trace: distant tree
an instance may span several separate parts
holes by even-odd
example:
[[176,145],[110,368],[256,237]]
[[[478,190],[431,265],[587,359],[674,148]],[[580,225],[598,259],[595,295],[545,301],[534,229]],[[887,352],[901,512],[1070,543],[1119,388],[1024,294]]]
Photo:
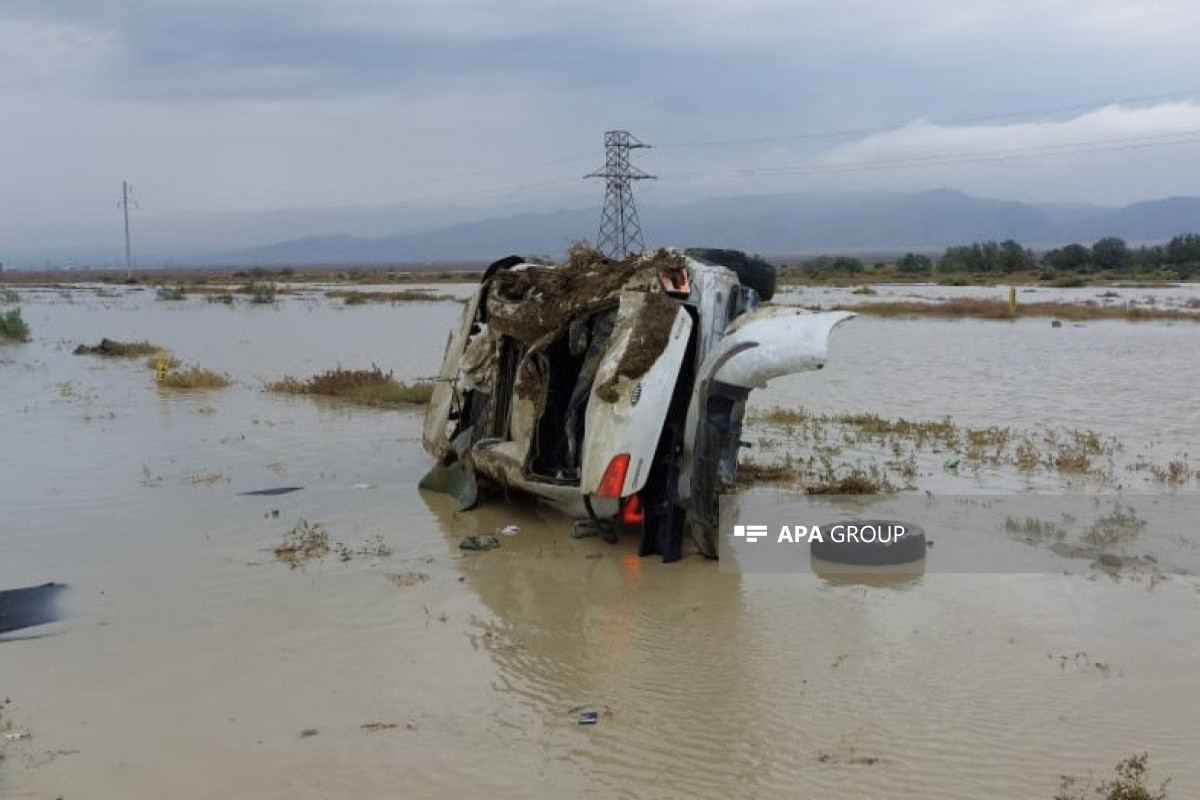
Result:
[[1077,243],[1047,252],[1044,257],[1045,263],[1057,270],[1072,272],[1085,272],[1090,271],[1092,264],[1092,255],[1090,249]]
[[946,272],[994,273],[1008,273],[1022,270],[1034,266],[1034,260],[1031,253],[1011,239],[1001,243],[990,241],[963,246],[949,247],[939,262],[939,271]]
[[1173,237],[1166,247],[1166,256],[1169,263],[1176,266],[1180,266],[1192,264],[1200,264],[1200,234],[1189,233]]
[[1164,249],[1160,244],[1148,247],[1144,246],[1131,254],[1134,269],[1138,271],[1155,271],[1161,268],[1166,261],[1166,254]]
[[901,274],[914,275],[920,275],[929,274],[933,268],[933,262],[929,257],[924,255],[910,252],[897,262],[897,269]]
[[998,248],[996,270],[1008,274],[1030,270],[1036,266],[1036,259],[1031,250],[1023,247],[1016,241],[1010,239],[1001,243]]
[[1097,269],[1106,270],[1121,270],[1128,269],[1132,264],[1132,256],[1124,240],[1116,237],[1107,237],[1099,240],[1092,246],[1092,261]]
[[963,272],[972,271],[972,265],[974,261],[974,256],[971,247],[963,246],[954,246],[948,248],[938,262],[938,272]]
[[863,271],[863,264],[859,259],[845,256],[839,256],[833,260],[829,267],[830,272],[851,275],[857,275]]

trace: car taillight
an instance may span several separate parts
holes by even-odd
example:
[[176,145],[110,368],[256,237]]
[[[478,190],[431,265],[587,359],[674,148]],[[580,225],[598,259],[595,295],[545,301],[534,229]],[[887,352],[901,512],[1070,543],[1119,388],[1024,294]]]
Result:
[[614,457],[609,464],[596,491],[597,497],[619,498],[623,488],[630,461],[630,455],[625,452]]
[[625,525],[632,526],[640,526],[644,521],[644,515],[641,504],[639,495],[635,493],[626,499],[622,506],[621,513],[621,520]]

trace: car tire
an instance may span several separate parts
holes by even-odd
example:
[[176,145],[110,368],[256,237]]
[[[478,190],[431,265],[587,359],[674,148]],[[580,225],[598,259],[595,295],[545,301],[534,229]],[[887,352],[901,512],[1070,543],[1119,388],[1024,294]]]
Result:
[[853,524],[861,526],[870,525],[881,526],[901,524],[905,526],[905,534],[897,540],[885,543],[856,541],[833,542],[828,532],[840,522],[821,526],[824,541],[813,540],[810,544],[810,552],[813,557],[836,563],[863,566],[879,566],[903,564],[917,561],[925,557],[926,541],[923,529],[916,525],[892,520],[854,520]]
[[481,279],[481,283],[488,281],[495,273],[512,268],[512,267],[525,262],[524,257],[517,255],[511,255],[492,262],[486,268]]

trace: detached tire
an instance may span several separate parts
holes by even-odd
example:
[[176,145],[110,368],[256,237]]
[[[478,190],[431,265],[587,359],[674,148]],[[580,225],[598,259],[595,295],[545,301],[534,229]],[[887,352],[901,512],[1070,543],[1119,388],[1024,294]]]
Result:
[[736,273],[741,284],[754,290],[764,302],[773,298],[776,286],[777,271],[774,266],[760,257],[747,255],[744,251],[713,248],[689,248],[684,251],[686,255],[704,262],[725,267]]
[[[810,552],[813,557],[836,563],[865,566],[881,566],[903,564],[924,559],[926,552],[926,541],[923,529],[916,525],[893,520],[854,520],[834,523],[821,528],[825,541],[813,541],[810,545]],[[835,526],[849,524],[860,527],[872,526],[885,531],[887,526],[904,525],[905,534],[896,540],[886,542],[872,541],[833,541],[830,532]]]

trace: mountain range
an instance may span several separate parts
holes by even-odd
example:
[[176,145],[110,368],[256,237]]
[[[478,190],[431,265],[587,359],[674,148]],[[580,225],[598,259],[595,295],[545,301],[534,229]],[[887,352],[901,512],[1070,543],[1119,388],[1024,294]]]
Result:
[[[980,241],[1013,239],[1038,249],[1076,242],[1087,244],[1106,236],[1119,236],[1131,244],[1161,242],[1181,233],[1200,231],[1200,197],[1176,197],[1135,203],[1118,208],[1082,203],[1026,203],[973,197],[955,190],[937,190],[915,193],[858,193],[758,195],[709,199],[672,206],[645,206],[639,211],[646,245],[733,247],[769,256],[802,255],[826,252],[847,253],[924,251],[939,252],[948,246]],[[550,213],[513,215],[376,238],[362,238],[346,234],[306,237],[223,254],[207,259],[209,263],[268,266],[328,264],[439,263],[489,260],[509,253],[561,255],[572,241],[596,238],[599,209],[566,209]]]

